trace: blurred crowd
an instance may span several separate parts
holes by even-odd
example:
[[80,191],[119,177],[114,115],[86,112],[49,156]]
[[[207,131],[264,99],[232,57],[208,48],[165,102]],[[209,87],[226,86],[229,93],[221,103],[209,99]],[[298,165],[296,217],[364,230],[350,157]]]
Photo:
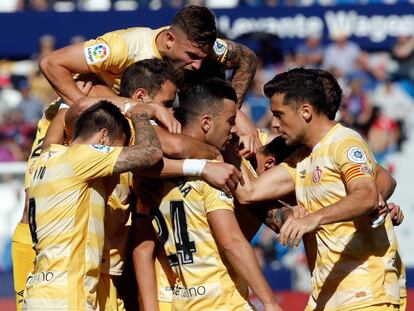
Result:
[[203,5],[212,8],[258,7],[265,6],[273,7],[278,6],[302,6],[300,7],[315,5],[327,6],[334,5],[345,5],[356,4],[360,5],[378,3],[386,4],[390,5],[398,3],[414,3],[414,0],[2,0],[0,3],[0,12],[31,11],[35,12],[52,10],[55,11],[72,11],[76,10],[89,11],[125,10],[135,10],[141,8],[146,8],[156,10],[163,8],[170,8],[177,9],[189,4]]
[[[281,51],[271,38],[263,39],[258,46],[256,53],[259,59],[259,64],[257,72],[242,108],[261,129],[272,131],[268,99],[263,96],[262,85],[277,73],[296,67],[321,68],[332,71],[340,83],[344,93],[342,105],[335,119],[356,129],[366,138],[378,162],[392,170],[392,163],[387,163],[387,156],[402,149],[408,134],[407,129],[412,121],[414,102],[414,36],[398,38],[390,51],[365,51],[342,34],[338,34],[325,45],[319,37],[310,37],[291,51]],[[29,60],[17,61],[0,60],[0,162],[23,161],[28,157],[36,129],[36,124],[49,102],[56,98],[56,94],[37,68],[40,59],[55,49],[55,39],[49,35],[45,35],[40,38],[38,51]],[[255,237],[253,244],[260,262],[264,268],[269,267],[273,269],[287,269],[291,271],[291,284],[294,289],[307,291],[309,285],[305,257],[301,248],[291,252],[279,245],[275,235],[266,228],[262,228],[260,233]],[[74,38],[73,43],[83,39]]]

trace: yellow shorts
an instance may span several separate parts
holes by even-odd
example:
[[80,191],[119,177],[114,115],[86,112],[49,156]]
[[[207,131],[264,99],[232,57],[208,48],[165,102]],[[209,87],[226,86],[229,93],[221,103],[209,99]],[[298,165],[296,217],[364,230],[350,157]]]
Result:
[[22,306],[23,298],[23,293],[25,288],[27,276],[33,269],[33,262],[36,254],[32,247],[32,240],[30,230],[28,224],[18,223],[12,237],[12,244],[11,248],[12,254],[13,271],[14,285],[16,297],[16,301],[17,311],[21,310]]
[[119,298],[117,290],[110,275],[101,273],[99,279],[97,290],[97,296],[99,308],[100,310],[109,311],[125,311],[124,301],[120,298]]

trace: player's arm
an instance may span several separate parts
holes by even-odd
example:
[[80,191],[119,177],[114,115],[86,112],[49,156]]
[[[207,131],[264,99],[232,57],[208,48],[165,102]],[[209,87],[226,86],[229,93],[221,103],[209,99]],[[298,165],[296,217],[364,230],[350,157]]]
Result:
[[376,180],[375,180],[378,192],[382,197],[385,201],[389,199],[393,193],[396,187],[397,183],[396,181],[391,175],[388,171],[378,164],[377,164],[375,169],[376,173]]
[[321,225],[329,224],[333,223],[350,221],[371,213],[377,210],[378,206],[378,194],[374,179],[367,177],[365,178],[357,178],[350,181],[346,184],[347,195],[341,200],[334,204],[325,207],[300,219],[288,219],[281,229],[279,237],[282,244],[286,246],[299,245],[300,240],[304,234],[312,231]]
[[233,69],[233,75],[231,81],[231,83],[236,92],[238,100],[238,108],[240,108],[251,82],[253,79],[256,71],[257,63],[257,58],[255,54],[252,50],[245,46],[229,40],[222,40],[226,42],[228,51],[227,52],[226,62],[225,64],[227,69]]
[[133,254],[133,261],[137,283],[143,309],[147,311],[158,311],[157,283],[155,268],[155,253],[157,241],[157,238],[147,213],[144,213],[138,206],[138,211],[135,226],[135,234]]
[[150,105],[135,105],[131,112],[128,112],[134,126],[135,134],[135,142],[133,146],[125,147],[122,150],[116,161],[113,171],[114,174],[129,171],[133,172],[133,173],[156,166],[162,166],[162,159],[163,155],[160,143],[157,135],[153,127],[150,122],[150,118],[156,113]]
[[65,140],[65,116],[68,109],[67,108],[63,108],[58,110],[58,112],[55,117],[52,121],[46,133],[46,135],[42,145],[42,152],[50,147],[51,144],[64,144]]
[[280,310],[276,302],[273,294],[261,271],[254,253],[249,243],[241,231],[233,211],[224,209],[210,212],[206,215],[213,232],[214,238],[230,263],[245,281],[265,307],[265,310]]
[[251,204],[260,202],[280,199],[280,198],[291,193],[295,190],[295,185],[292,177],[284,166],[279,165],[268,170],[258,177],[256,179],[245,166],[241,164],[241,170],[243,177],[244,184],[239,183],[234,193],[236,197],[241,204]]
[[72,104],[81,98],[85,96],[78,88],[75,83],[72,76],[73,73],[87,73],[91,71],[85,59],[84,50],[84,43],[80,43],[72,45],[57,50],[46,56],[40,61],[40,68],[42,72],[58,94],[62,97],[67,104]]
[[171,133],[161,127],[156,126],[155,128],[161,143],[162,149],[165,155],[171,158],[182,159],[186,159],[190,158],[197,159],[215,159],[221,155],[218,149],[199,140],[185,134]]

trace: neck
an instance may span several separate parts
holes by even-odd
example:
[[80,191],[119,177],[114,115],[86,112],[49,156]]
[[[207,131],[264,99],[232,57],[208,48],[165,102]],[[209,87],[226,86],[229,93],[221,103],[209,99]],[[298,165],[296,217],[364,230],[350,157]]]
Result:
[[187,125],[182,128],[182,133],[188,136],[190,136],[204,142],[205,140],[204,135],[200,128],[198,128],[195,126]]
[[306,137],[304,142],[306,146],[312,149],[320,142],[337,123],[326,118],[322,117],[320,117],[312,123],[312,125],[307,128],[306,133]]

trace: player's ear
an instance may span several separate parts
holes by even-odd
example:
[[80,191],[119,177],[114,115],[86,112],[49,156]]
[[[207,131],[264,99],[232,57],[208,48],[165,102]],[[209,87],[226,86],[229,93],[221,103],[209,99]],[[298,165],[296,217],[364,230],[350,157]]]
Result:
[[306,103],[303,103],[299,109],[300,109],[300,113],[302,117],[306,122],[310,122],[312,118],[313,111],[313,107],[310,103],[304,102]]
[[206,133],[210,130],[210,129],[212,125],[212,118],[210,116],[206,115],[205,115],[201,118],[200,123],[201,128],[205,134]]
[[171,49],[174,44],[175,40],[176,42],[176,37],[174,33],[172,32],[174,31],[168,30],[167,29],[166,36],[166,45],[168,49]]
[[271,157],[267,159],[264,165],[265,169],[266,170],[267,170],[275,166],[276,165],[276,161],[274,157]]
[[99,135],[99,144],[102,145],[107,145],[108,143],[109,136],[108,135],[108,130],[105,128],[104,128],[100,130]]
[[133,95],[132,99],[139,101],[142,101],[144,97],[148,95],[145,89],[141,88],[137,88],[139,89],[136,89]]

